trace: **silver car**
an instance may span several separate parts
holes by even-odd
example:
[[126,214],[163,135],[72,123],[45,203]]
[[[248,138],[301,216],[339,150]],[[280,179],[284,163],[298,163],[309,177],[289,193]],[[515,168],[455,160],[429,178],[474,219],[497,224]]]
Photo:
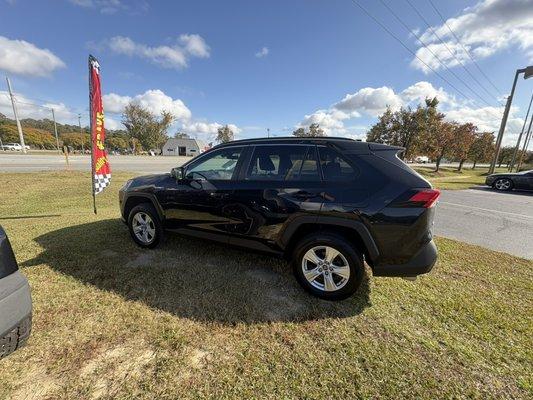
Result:
[[11,353],[25,344],[31,332],[32,319],[32,303],[29,284],[26,278],[20,272],[10,243],[3,228],[0,225],[0,359]]

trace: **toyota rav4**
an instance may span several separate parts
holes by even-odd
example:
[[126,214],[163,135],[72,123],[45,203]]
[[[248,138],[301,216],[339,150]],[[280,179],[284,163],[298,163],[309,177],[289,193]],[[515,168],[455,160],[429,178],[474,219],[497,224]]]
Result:
[[432,238],[433,210],[440,193],[397,157],[402,148],[341,138],[290,138],[240,140],[219,145],[166,174],[139,177],[128,181],[120,191],[119,198],[122,217],[127,224],[132,238],[140,247],[155,248],[161,241],[166,230],[284,256],[291,261],[296,278],[305,289],[319,297],[332,300],[343,299],[354,293],[362,282],[365,260],[376,276],[397,276],[411,278],[431,271],[437,257],[437,250]]

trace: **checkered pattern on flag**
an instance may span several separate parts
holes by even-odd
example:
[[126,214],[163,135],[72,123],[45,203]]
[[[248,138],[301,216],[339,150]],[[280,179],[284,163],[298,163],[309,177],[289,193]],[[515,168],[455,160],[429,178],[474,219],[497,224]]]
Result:
[[94,192],[95,194],[99,194],[106,187],[110,184],[111,178],[111,174],[95,174],[94,177]]
[[104,113],[101,93],[100,66],[96,58],[89,56],[90,100],[91,135],[92,149],[92,161],[93,191],[94,195],[98,194],[104,190],[110,183],[111,179],[111,171],[105,147],[105,138]]

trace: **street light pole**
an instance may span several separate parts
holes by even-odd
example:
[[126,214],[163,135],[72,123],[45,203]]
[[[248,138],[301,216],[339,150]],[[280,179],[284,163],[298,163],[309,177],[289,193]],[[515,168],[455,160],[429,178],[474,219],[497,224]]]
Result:
[[81,141],[82,150],[82,154],[85,154],[84,149],[84,140],[82,131],[81,122],[81,114],[78,114],[78,120],[80,133]]
[[513,172],[512,171],[514,167],[519,149],[522,137],[524,133],[527,121],[531,107],[533,100],[533,93],[532,93],[528,108],[526,114],[521,132],[520,133],[517,142],[510,165],[509,166],[509,171]]
[[523,158],[527,150],[529,143],[531,132],[532,125],[533,121],[533,114],[530,119],[530,124],[529,122],[528,130],[526,134],[521,154],[520,155],[517,165],[516,172],[519,172],[520,169],[523,161]]
[[516,86],[517,81],[519,74],[524,73],[524,79],[528,79],[529,77],[533,76],[533,66],[529,66],[522,69],[517,69],[514,79],[511,92],[507,99],[506,105],[503,116],[496,142],[496,147],[494,156],[489,169],[489,174],[494,173],[495,167],[497,163],[499,157],[501,145],[508,117],[514,94]]
[[27,152],[25,145],[22,128],[19,119],[16,105],[9,78],[6,75],[6,79],[9,93],[15,118],[18,131],[20,144],[22,148],[22,152],[25,153]]
[[55,134],[56,142],[57,149],[59,154],[61,153],[59,145],[58,135],[56,121],[55,117],[55,113],[54,108],[51,108],[53,120],[54,126],[54,130]]

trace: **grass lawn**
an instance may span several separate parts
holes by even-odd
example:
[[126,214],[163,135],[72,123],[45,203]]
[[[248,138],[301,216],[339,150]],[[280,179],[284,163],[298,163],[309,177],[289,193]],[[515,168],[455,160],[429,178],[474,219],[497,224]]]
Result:
[[27,346],[0,362],[0,399],[167,398],[272,398],[342,399],[365,398],[531,398],[533,394],[533,262],[446,239],[437,239],[441,257],[432,273],[414,282],[387,278],[369,278],[358,295],[343,302],[326,302],[311,297],[300,289],[284,261],[171,234],[160,249],[145,252],[134,245],[119,218],[116,193],[129,174],[115,173],[111,187],[98,197],[99,215],[92,215],[89,175],[78,171],[23,174],[1,174],[0,221],[8,233],[19,261],[33,289],[34,322],[32,335]]
[[[473,170],[469,167],[463,167],[462,171],[458,172],[456,167],[441,167],[438,173],[435,172],[435,167],[418,167],[418,166],[412,168],[418,172],[418,173],[431,182],[434,187],[440,189],[467,189],[474,186],[484,185],[486,177],[488,174],[488,167],[477,167]],[[508,172],[506,168],[502,167],[503,168],[496,168],[495,173],[501,173]]]

